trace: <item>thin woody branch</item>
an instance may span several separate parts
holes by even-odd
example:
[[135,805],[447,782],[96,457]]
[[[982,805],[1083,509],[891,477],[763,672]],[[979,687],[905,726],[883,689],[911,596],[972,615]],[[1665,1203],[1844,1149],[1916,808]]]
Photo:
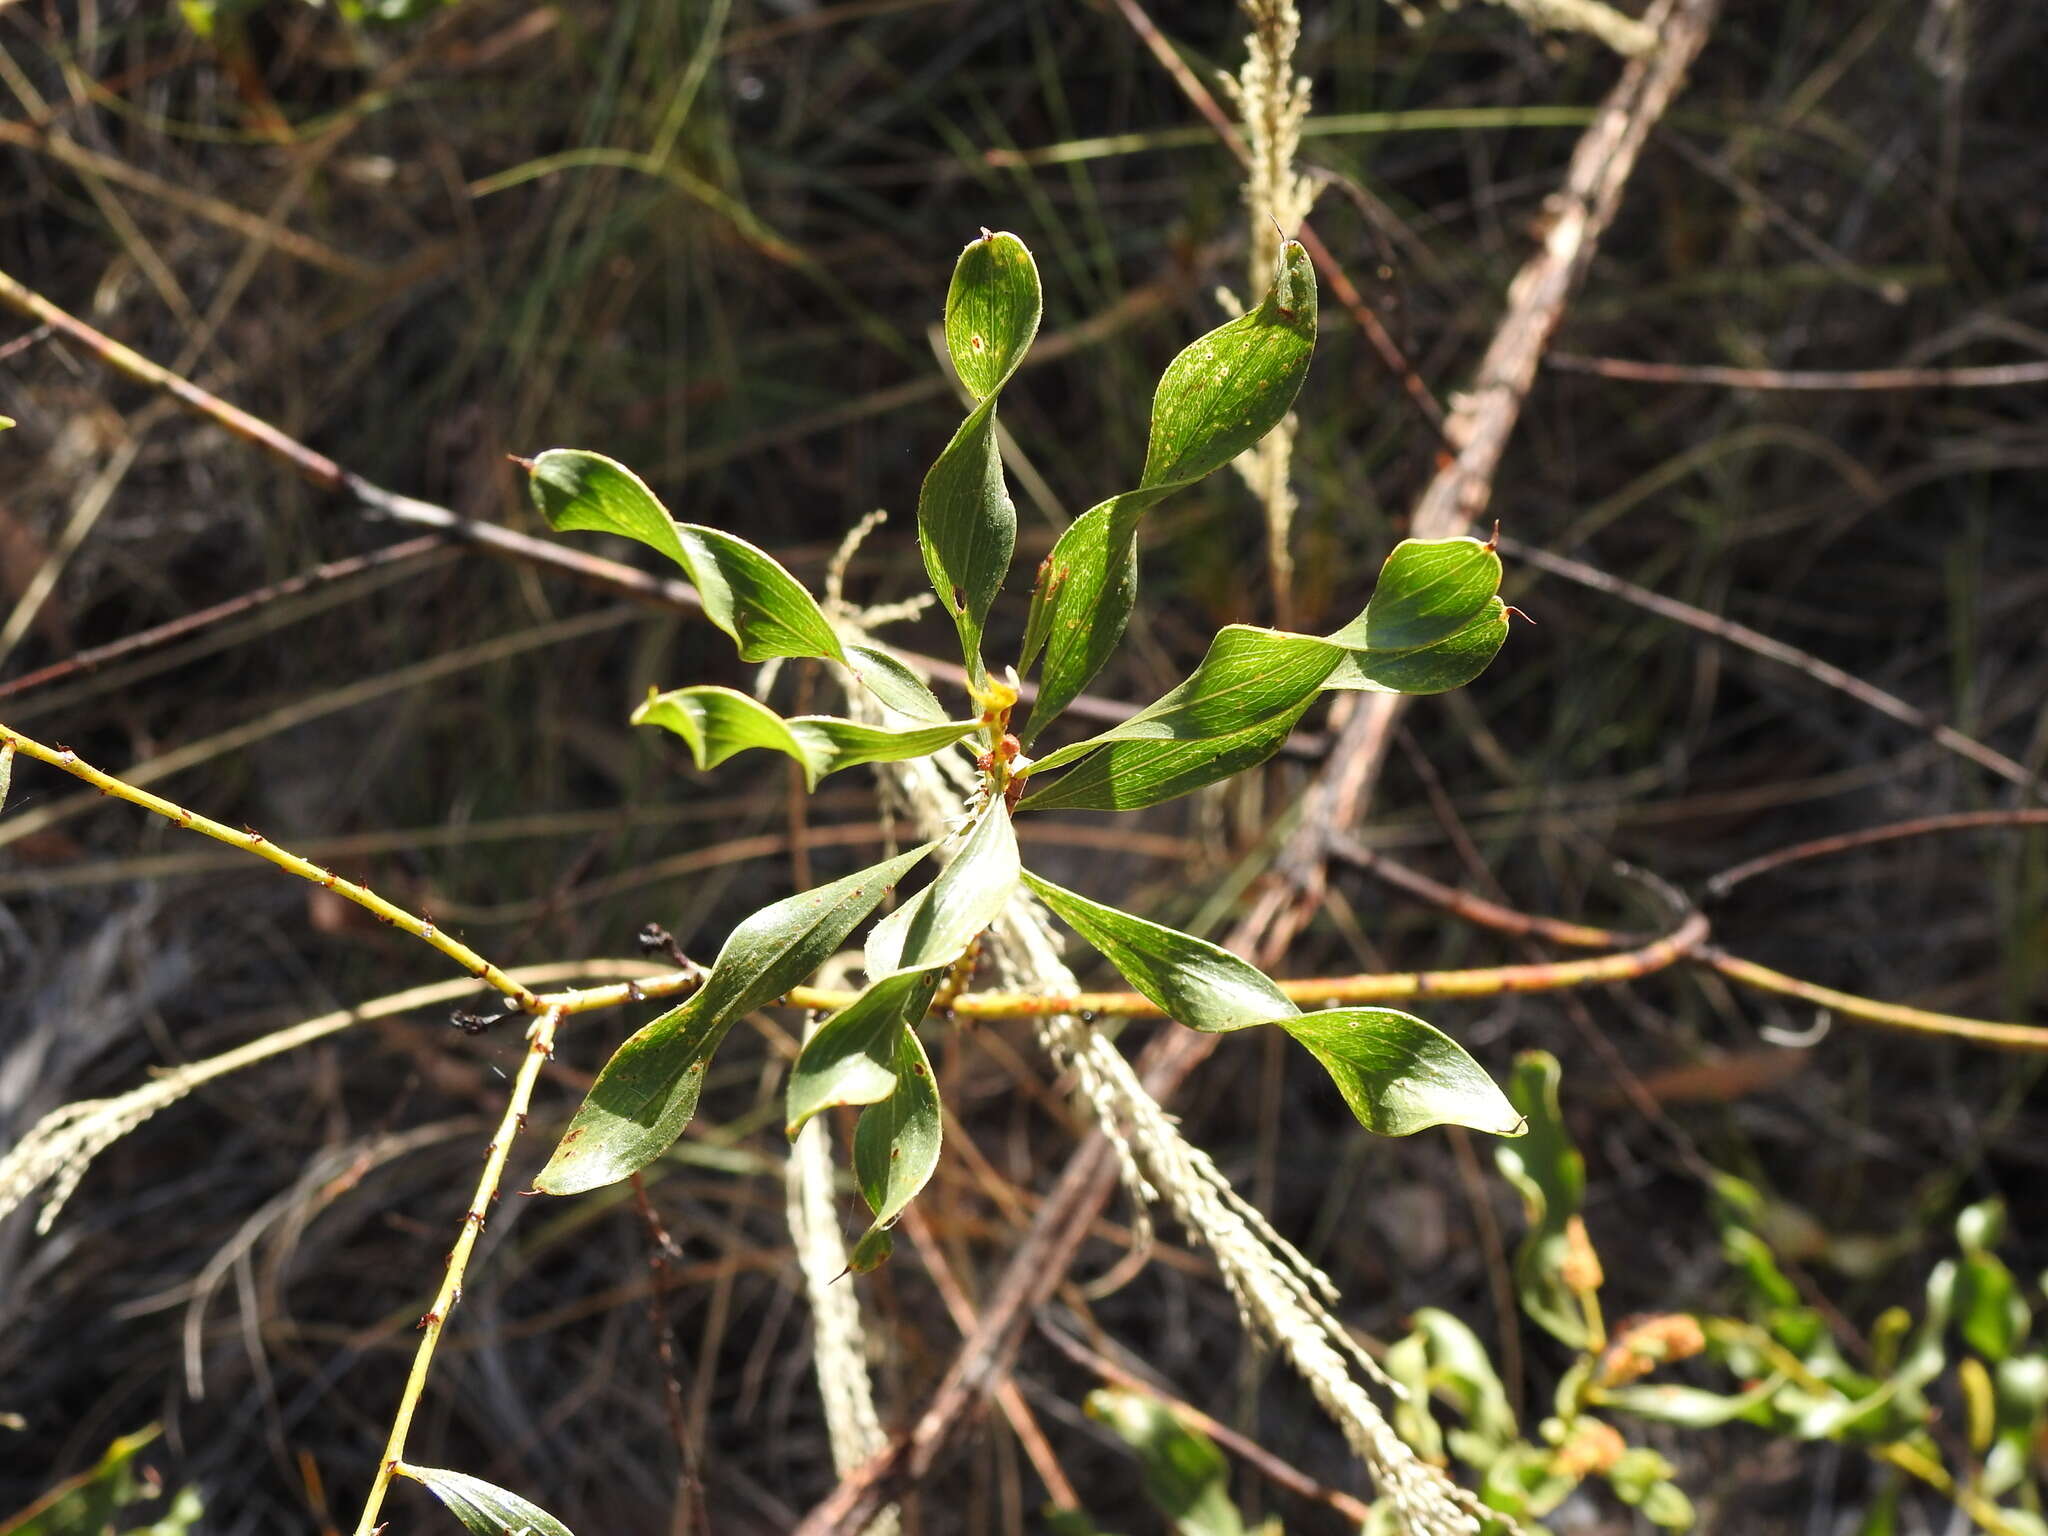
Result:
[[[644,572],[635,567],[464,516],[447,507],[381,488],[251,413],[122,344],[0,270],[0,303],[73,342],[118,374],[165,393],[190,410],[267,453],[317,487],[349,498],[368,516],[427,530],[438,539],[471,545],[493,555],[566,575],[590,586],[659,607],[701,614],[702,600],[689,583]],[[1117,724],[1137,712],[1138,706],[1083,693],[1065,707],[1072,716]],[[958,664],[899,648],[897,653],[919,670],[965,689],[966,670]],[[1072,342],[1063,348],[1057,336],[1034,350],[1027,362],[1041,365],[1094,339],[1086,321]],[[1289,736],[1284,751],[1301,758],[1320,757],[1322,742],[1299,731]],[[1035,682],[1020,684],[1020,699],[1027,704],[1038,696]],[[24,679],[5,690],[11,694],[30,685]]]
[[527,986],[433,924],[364,887],[279,846],[252,828],[233,828],[128,783],[85,762],[70,749],[50,746],[0,725],[0,745],[63,770],[110,796],[156,814],[182,827],[247,852],[362,907],[384,923],[415,936],[457,963],[480,983],[496,989],[525,1012],[538,1013],[546,1006]]
[[439,1343],[453,1309],[459,1302],[469,1259],[498,1194],[510,1146],[525,1122],[540,1070],[553,1053],[555,1033],[565,1010],[558,1007],[546,1009],[529,1029],[527,1047],[504,1112],[487,1151],[483,1171],[448,1258],[442,1282],[427,1313],[419,1320],[422,1336],[394,1418],[388,1441],[356,1528],[356,1536],[372,1536],[379,1527],[376,1519],[392,1478],[403,1473],[407,1438]]

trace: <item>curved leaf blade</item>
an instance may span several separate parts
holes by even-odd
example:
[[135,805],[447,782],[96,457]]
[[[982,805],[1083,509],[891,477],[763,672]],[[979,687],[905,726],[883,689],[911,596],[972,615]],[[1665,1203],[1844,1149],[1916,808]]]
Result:
[[1188,678],[1136,715],[1095,736],[1049,753],[1033,765],[1033,772],[1048,771],[1078,759],[1108,742],[1139,740],[1215,740],[1310,702],[1346,654],[1340,647],[1322,639],[1246,625],[1230,625],[1216,635],[1201,663]]
[[863,1111],[856,1128],[853,1151],[855,1175],[874,1218],[868,1235],[885,1232],[927,1183],[938,1162],[942,1140],[942,1117],[939,1095],[926,1053],[914,1029],[904,1024],[895,1031],[892,1065],[897,1083],[892,1094]]
[[1525,1121],[1501,1090],[1460,1044],[1421,1020],[1388,1008],[1335,1008],[1277,1022],[1319,1059],[1362,1126],[1384,1135],[1405,1135],[1442,1124],[1454,1124],[1500,1136],[1520,1135]]
[[1402,1135],[1448,1122],[1499,1135],[1518,1134],[1523,1118],[1462,1046],[1423,1021],[1387,1008],[1338,1008],[1305,1015],[1264,973],[1228,951],[1192,936],[1095,902],[1026,871],[1025,882],[1063,920],[1114,964],[1127,981],[1168,1015],[1193,1028],[1216,1033],[1275,1023],[1299,1041],[1323,1064],[1363,1127],[1384,1135]]
[[1444,640],[1484,610],[1499,589],[1503,567],[1496,550],[1468,536],[1433,540],[1406,539],[1397,544],[1384,562],[1371,599],[1360,616],[1329,638],[1347,648],[1393,654],[1417,650]]
[[1019,237],[1007,232],[985,232],[967,244],[958,257],[946,301],[944,329],[949,353],[962,383],[978,403],[1000,390],[1019,366],[1037,333],[1043,308],[1040,281],[1031,253]]
[[1316,335],[1316,285],[1305,249],[1291,241],[1284,247],[1274,283],[1257,309],[1212,331],[1183,350],[1166,369],[1155,392],[1146,463],[1138,488],[1100,504],[1065,530],[1040,573],[1019,670],[1045,651],[1039,693],[1022,737],[1027,744],[1090,683],[1120,640],[1136,597],[1136,529],[1142,514],[1157,501],[1229,462],[1266,435],[1290,410],[1309,366]]
[[1215,737],[1193,740],[1108,741],[1049,785],[1026,795],[1018,809],[1129,810],[1158,804],[1251,768],[1276,754],[1312,700],[1305,700],[1282,713]]
[[891,654],[871,646],[853,643],[845,646],[848,663],[874,695],[886,706],[907,718],[927,723],[942,723],[948,717],[926,683],[903,662]]
[[525,1498],[476,1477],[452,1471],[401,1464],[396,1471],[425,1485],[474,1536],[573,1536],[566,1526]]
[[1527,1118],[1528,1134],[1518,1145],[1495,1148],[1496,1166],[1522,1196],[1529,1228],[1515,1255],[1515,1280],[1523,1309],[1531,1319],[1571,1347],[1582,1347],[1590,1335],[1585,1310],[1570,1280],[1574,1227],[1583,1241],[1580,1212],[1585,1186],[1585,1162],[1564,1125],[1558,1094],[1562,1071],[1555,1057],[1540,1050],[1519,1054],[1509,1083],[1512,1102]]
[[1348,653],[1324,686],[1415,694],[1441,693],[1469,682],[1483,671],[1506,640],[1507,614],[1498,594],[1503,569],[1497,551],[1479,541],[1463,537],[1437,540],[1404,540],[1388,555],[1368,604],[1358,617],[1328,638]]
[[1155,393],[1146,464],[1140,483],[1143,488],[1179,487],[1200,479],[1252,447],[1288,413],[1307,371],[1316,338],[1317,292],[1312,264],[1300,243],[1291,240],[1283,248],[1275,280],[1257,308],[1217,328],[1188,346],[1167,366]]
[[1294,1017],[1300,1010],[1269,978],[1245,960],[1207,941],[1083,897],[1027,870],[1022,879],[1055,914],[1109,961],[1132,987],[1184,1025],[1205,1032],[1233,1031]]
[[[1063,767],[1118,741],[1209,743],[1229,772],[1262,760],[1251,744],[1268,740],[1276,721],[1298,719],[1318,692],[1341,689],[1426,693],[1457,687],[1479,675],[1506,637],[1506,612],[1497,594],[1501,566],[1495,551],[1471,539],[1405,541],[1390,554],[1373,597],[1360,617],[1327,639],[1245,625],[1230,625],[1217,634],[1202,662],[1187,679],[1126,722],[1046,755],[1031,767],[1035,774]],[[1036,808],[1127,808],[1143,803],[1130,788],[1111,788],[1106,778],[1161,774],[1154,760],[1180,775],[1200,753],[1125,751],[1024,802]],[[1174,779],[1174,794],[1210,781],[1189,772]]]
[[1026,745],[1083,691],[1118,645],[1135,603],[1137,580],[1136,526],[1143,510],[1158,498],[1156,494],[1131,492],[1100,504],[1073,521],[1061,534],[1037,574],[1019,671],[1027,671],[1042,649],[1044,656],[1037,697],[1020,738]]
[[923,1021],[946,969],[953,965],[1007,904],[1021,873],[1014,828],[999,801],[984,809],[953,860],[932,884],[875,926],[865,951],[870,984],[855,1001],[821,1025],[806,1041],[792,1069],[787,1094],[787,1132],[793,1139],[810,1116],[838,1104],[876,1104],[897,1091],[895,1035]]
[[799,763],[811,789],[824,776],[859,764],[900,761],[930,755],[980,729],[978,720],[896,730],[829,716],[782,717],[749,695],[721,686],[702,685],[653,694],[634,711],[630,723],[664,727],[683,739],[700,769],[714,768],[741,750],[760,748],[780,752]]
[[956,622],[969,671],[980,673],[980,635],[1014,554],[1016,513],[1006,487],[994,426],[997,394],[1015,370],[1036,334],[1041,310],[1040,282],[1029,251],[1015,235],[986,233],[965,247],[957,262],[946,305],[945,333],[955,369],[976,404],[926,476],[918,502],[919,543],[934,591]]
[[673,1143],[694,1114],[707,1064],[735,1018],[776,998],[813,973],[933,845],[929,844],[761,910],[733,929],[707,979],[695,994],[630,1037],[605,1065],[534,1186],[544,1193],[567,1196],[612,1184],[647,1166]]
[[530,490],[536,504],[556,530],[593,530],[630,538],[660,552],[682,567],[699,594],[707,617],[736,641],[740,657],[751,662],[779,657],[816,657],[844,663],[847,659],[839,639],[811,594],[768,553],[723,530],[676,522],[639,477],[616,461],[587,450],[552,449],[541,454],[529,467]]
[[896,974],[871,984],[858,999],[825,1022],[807,1040],[792,1067],[786,1098],[786,1133],[793,1139],[812,1116],[832,1107],[877,1104],[897,1091],[897,1037],[905,1027],[914,1026],[928,1011],[943,973],[934,970]]

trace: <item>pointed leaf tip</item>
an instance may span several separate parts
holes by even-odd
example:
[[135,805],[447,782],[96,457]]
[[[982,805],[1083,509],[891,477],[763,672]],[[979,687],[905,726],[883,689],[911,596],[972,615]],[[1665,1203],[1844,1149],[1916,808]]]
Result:
[[474,1476],[442,1469],[420,1467],[399,1463],[395,1468],[398,1474],[424,1484],[474,1536],[573,1536],[566,1526],[535,1504],[520,1496]]

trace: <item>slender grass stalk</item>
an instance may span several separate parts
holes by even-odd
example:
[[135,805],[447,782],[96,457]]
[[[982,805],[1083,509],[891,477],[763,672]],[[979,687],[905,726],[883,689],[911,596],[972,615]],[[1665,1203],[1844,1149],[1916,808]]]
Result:
[[385,1451],[356,1527],[355,1536],[372,1536],[386,1491],[402,1466],[408,1435],[448,1319],[461,1297],[463,1279],[479,1233],[496,1198],[511,1144],[523,1124],[541,1068],[552,1055],[556,1029],[568,1010],[557,1006],[546,1008],[527,1030],[528,1050],[515,1077],[505,1112],[488,1147],[482,1174],[449,1256],[442,1281],[430,1309],[421,1320],[422,1337],[397,1407]]
[[[1310,81],[1294,71],[1294,52],[1302,24],[1294,0],[1241,0],[1249,25],[1246,59],[1235,77],[1225,77],[1226,93],[1240,111],[1248,153],[1243,191],[1249,239],[1247,294],[1257,295],[1270,280],[1284,242],[1298,233],[1313,204],[1317,183],[1297,173],[1294,162],[1310,102]],[[1260,502],[1266,525],[1267,560],[1275,626],[1288,629],[1295,624],[1291,530],[1298,503],[1291,486],[1291,461],[1296,421],[1291,412],[1253,448],[1238,458],[1235,467]]]
[[[102,1152],[204,1084],[283,1055],[363,1023],[464,1000],[475,985],[465,977],[418,986],[287,1026],[215,1055],[158,1070],[145,1084],[110,1098],[73,1101],[48,1112],[0,1158],[0,1219],[12,1213],[36,1190],[48,1186],[36,1224],[37,1232],[47,1232],[94,1161]],[[542,1000],[567,1014],[685,990],[698,979],[688,972],[664,972],[648,961],[602,959],[523,966],[511,974],[530,987],[582,977],[625,976],[625,984],[550,995]],[[0,768],[10,752],[0,747]]]

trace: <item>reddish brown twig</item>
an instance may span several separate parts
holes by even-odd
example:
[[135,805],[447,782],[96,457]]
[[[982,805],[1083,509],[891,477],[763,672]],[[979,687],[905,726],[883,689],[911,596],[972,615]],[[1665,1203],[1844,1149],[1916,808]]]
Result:
[[2048,825],[2048,810],[2012,809],[1932,815],[1812,840],[1782,848],[1731,867],[1711,877],[1704,886],[1710,899],[1723,897],[1736,886],[1756,876],[1808,859],[1831,856],[1886,842],[1977,828]]
[[664,1407],[680,1460],[678,1484],[672,1508],[670,1528],[673,1536],[686,1536],[691,1529],[710,1530],[703,1506],[703,1487],[675,1358],[672,1326],[667,1307],[667,1292],[671,1283],[672,1261],[682,1254],[654,1208],[641,1173],[635,1172],[630,1179],[635,1202],[647,1239],[647,1307],[662,1378]]
[[1779,392],[1832,392],[1999,388],[2048,384],[2048,359],[2008,364],[1949,367],[1908,367],[1856,370],[1785,370],[1663,363],[1553,352],[1545,365],[1557,370],[1635,382],[1707,386]]
[[[1082,1507],[1079,1496],[1066,1475],[1015,1380],[1007,1378],[995,1388],[995,1399],[1056,1508],[1075,1511]],[[918,1207],[913,1205],[904,1211],[900,1228],[910,1237],[946,1309],[963,1336],[971,1336],[979,1323],[974,1309]]]
[[2037,796],[2043,793],[2042,781],[2018,762],[1936,719],[1930,714],[1848,672],[1781,641],[1700,608],[1654,592],[1576,560],[1501,535],[1500,548],[1520,560],[1594,590],[1616,596],[1636,606],[1783,665],[1894,720],[1926,733],[1937,744]]
[[427,536],[404,541],[360,555],[321,564],[296,576],[261,587],[171,621],[82,652],[0,684],[0,701],[172,642],[266,604],[377,569],[421,559],[445,545],[439,537]]
[[1326,1486],[1253,1440],[1160,1386],[1157,1382],[1129,1370],[1056,1325],[1042,1313],[1036,1319],[1037,1331],[1071,1360],[1113,1384],[1154,1397],[1168,1407],[1181,1420],[1248,1464],[1274,1485],[1304,1499],[1324,1504],[1340,1513],[1350,1524],[1361,1525],[1371,1518],[1371,1507],[1346,1491]]

